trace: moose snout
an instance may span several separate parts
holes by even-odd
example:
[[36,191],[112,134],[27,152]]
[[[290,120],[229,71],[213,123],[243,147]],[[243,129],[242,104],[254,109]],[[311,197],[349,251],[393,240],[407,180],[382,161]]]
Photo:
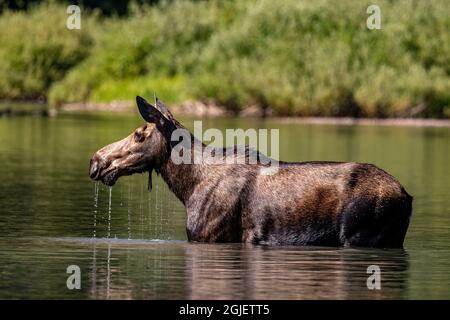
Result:
[[100,164],[98,158],[97,160],[95,156],[91,159],[90,164],[89,174],[91,179],[96,180],[98,179],[100,171]]

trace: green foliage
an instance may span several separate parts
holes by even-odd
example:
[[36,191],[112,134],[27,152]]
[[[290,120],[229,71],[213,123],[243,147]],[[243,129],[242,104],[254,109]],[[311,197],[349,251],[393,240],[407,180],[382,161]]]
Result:
[[[166,83],[175,77],[181,75],[187,77],[198,65],[201,51],[206,45],[213,32],[226,22],[226,5],[203,2],[197,3],[184,1],[157,7],[144,7],[134,8],[134,13],[130,19],[111,19],[104,23],[104,33],[95,46],[90,57],[76,68],[72,70],[62,82],[56,84],[50,92],[50,101],[55,104],[65,101],[80,101],[103,97],[114,98],[114,93],[105,94],[105,86],[112,88],[111,82],[120,83],[124,78],[127,83],[135,79],[140,83],[144,83],[141,78],[154,78],[153,84],[157,79],[165,79]],[[125,93],[117,91],[117,98],[123,98]],[[184,97],[182,93],[177,95],[172,91],[171,96]],[[149,91],[155,91],[161,86],[157,85]],[[186,91],[186,88],[175,88]],[[104,81],[110,84],[104,86]],[[145,84],[151,83],[146,79]]]
[[160,97],[164,97],[164,101],[167,103],[174,103],[187,100],[187,99],[191,98],[186,90],[186,80],[179,76],[171,78],[156,78],[144,76],[126,79],[105,81],[101,83],[91,95],[91,100],[95,102],[111,101],[116,100],[130,100],[130,98],[139,95],[145,96],[151,100],[156,92]]
[[[381,9],[382,30],[368,30],[366,24],[368,2],[319,0],[315,1],[286,0],[282,1],[187,1],[167,2],[147,7],[133,7],[126,18],[114,17],[100,20],[84,12],[81,32],[56,27],[66,17],[64,8],[53,5],[41,6],[26,15],[19,13],[6,13],[0,19],[0,38],[5,45],[0,48],[0,57],[5,63],[0,65],[0,98],[47,96],[52,104],[83,101],[131,100],[135,94],[152,95],[155,90],[160,97],[176,102],[189,98],[211,98],[235,111],[252,104],[271,108],[279,114],[342,116],[346,115],[379,117],[412,115],[435,117],[450,117],[450,19],[447,13],[445,0],[427,1],[377,1]],[[3,31],[12,25],[18,25],[12,33]]]
[[444,1],[418,2],[399,1],[395,2],[381,1],[382,30],[368,30],[365,25],[367,16],[365,10],[370,3],[347,1],[339,1],[331,5],[330,1],[289,1],[280,3],[264,0],[249,6],[243,19],[222,32],[216,33],[204,52],[196,77],[196,94],[210,96],[234,109],[252,103],[270,106],[281,114],[392,116],[408,115],[422,105],[426,106],[421,115],[441,117],[450,106],[449,52],[450,48],[449,20]]
[[41,5],[29,13],[21,12],[16,13],[6,12],[0,16],[0,98],[34,98],[45,97],[51,84],[63,78],[67,71],[76,65],[88,55],[93,40],[90,34],[92,27],[93,15],[83,22],[83,32],[67,30],[66,25],[67,15],[63,7],[52,5]]

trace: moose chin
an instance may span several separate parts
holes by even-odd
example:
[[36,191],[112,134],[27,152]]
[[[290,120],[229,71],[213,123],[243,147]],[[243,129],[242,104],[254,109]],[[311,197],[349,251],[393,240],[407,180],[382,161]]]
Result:
[[[152,185],[152,171],[159,173],[170,189],[185,206],[187,213],[187,234],[189,241],[208,242],[241,242],[257,244],[281,245],[357,246],[361,247],[402,248],[412,211],[412,198],[395,178],[372,164],[315,161],[294,163],[279,161],[277,171],[272,174],[264,174],[262,169],[268,165],[257,162],[251,164],[205,163],[175,163],[170,155],[177,145],[171,138],[175,130],[186,130],[173,116],[164,104],[157,100],[154,106],[138,96],[136,100],[139,111],[146,122],[127,137],[104,147],[95,153],[90,162],[90,177],[112,187],[120,176],[149,172],[149,191]],[[190,134],[192,153],[207,147]]]

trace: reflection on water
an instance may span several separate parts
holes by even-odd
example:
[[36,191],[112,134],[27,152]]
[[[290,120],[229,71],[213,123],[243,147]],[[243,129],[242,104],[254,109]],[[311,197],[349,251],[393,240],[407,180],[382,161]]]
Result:
[[[89,180],[87,173],[90,156],[100,147],[124,136],[142,123],[137,116],[78,115],[46,119],[32,118],[0,119],[0,231],[0,298],[34,298],[171,299],[178,298],[201,299],[217,298],[232,299],[358,299],[450,298],[450,217],[449,128],[338,127],[285,124],[272,120],[267,121],[227,119],[205,121],[204,127],[235,128],[280,128],[280,155],[285,160],[327,160],[372,162],[389,171],[400,180],[414,197],[413,220],[405,242],[405,250],[389,250],[301,247],[273,247],[236,244],[202,244],[186,242],[184,209],[159,178],[155,176],[153,193],[146,192],[147,177],[140,175],[121,178],[113,189]],[[66,267],[73,264],[80,265],[82,290],[68,290]],[[381,269],[381,290],[367,290],[368,265],[378,265]]]
[[[406,286],[405,280],[408,268],[408,261],[407,254],[402,250],[397,250],[386,252],[373,250],[372,252],[347,249],[336,250],[335,248],[276,248],[254,247],[228,247],[222,248],[200,246],[191,246],[185,250],[189,282],[188,291],[188,297],[195,299],[205,299],[212,297],[223,299],[270,299],[275,297],[282,299],[309,299],[313,298],[326,299],[369,298],[403,298]],[[378,265],[383,271],[383,290],[377,291],[368,290],[366,285],[367,277],[367,267],[374,264]],[[396,284],[390,286],[391,281]]]
[[[239,244],[202,244],[179,241],[162,241],[78,238],[41,238],[37,239],[22,239],[20,245],[13,250],[17,260],[22,265],[32,264],[35,271],[24,278],[5,277],[2,285],[11,289],[4,297],[74,298],[151,299],[174,299],[178,298],[199,299],[314,299],[359,299],[388,298],[401,299],[406,297],[409,272],[409,257],[405,250],[369,250],[304,247],[270,247]],[[65,268],[71,264],[79,264],[82,274],[82,291],[72,291],[65,289]],[[367,277],[367,267],[376,264],[382,269],[382,290],[368,290],[366,285]],[[2,272],[6,275],[16,272],[7,264]],[[52,255],[46,250],[37,250],[38,246],[52,250]],[[54,285],[55,291],[49,289],[48,284]]]

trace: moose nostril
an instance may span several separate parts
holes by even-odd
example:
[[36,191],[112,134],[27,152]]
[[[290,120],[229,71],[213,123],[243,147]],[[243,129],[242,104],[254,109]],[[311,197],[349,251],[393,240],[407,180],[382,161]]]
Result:
[[95,177],[96,177],[99,170],[99,166],[97,161],[95,160],[91,160],[90,173],[90,175],[91,179],[95,179]]

